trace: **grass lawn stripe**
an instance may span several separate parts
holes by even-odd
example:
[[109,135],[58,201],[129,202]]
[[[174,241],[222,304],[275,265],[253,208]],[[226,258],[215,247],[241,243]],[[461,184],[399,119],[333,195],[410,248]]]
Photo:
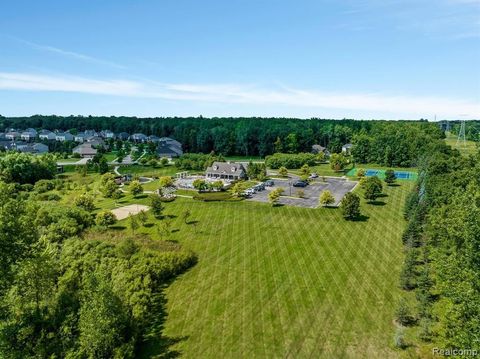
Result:
[[316,210],[286,207],[272,208],[266,204],[246,203],[205,203],[183,199],[167,205],[168,212],[179,213],[182,207],[192,209],[192,218],[198,218],[201,234],[193,235],[182,226],[174,238],[199,254],[199,263],[167,289],[169,316],[166,323],[166,334],[174,337],[184,335],[189,337],[173,346],[187,357],[286,357],[290,352],[290,357],[362,357],[358,350],[370,357],[395,357],[397,353],[389,348],[393,332],[391,320],[397,295],[396,290],[402,254],[400,234],[404,224],[401,218],[403,201],[410,187],[402,183],[401,187],[386,188],[385,206],[361,204],[364,211],[371,218],[366,222],[344,222],[338,210],[320,209]]

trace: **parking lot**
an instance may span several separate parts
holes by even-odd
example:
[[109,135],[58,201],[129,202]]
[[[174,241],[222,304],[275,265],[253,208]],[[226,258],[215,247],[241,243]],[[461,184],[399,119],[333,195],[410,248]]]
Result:
[[[280,204],[310,208],[315,208],[319,206],[319,198],[321,193],[325,190],[329,190],[335,198],[334,206],[338,206],[344,195],[350,191],[356,186],[357,182],[341,178],[329,178],[325,178],[325,183],[318,179],[313,181],[307,187],[294,187],[293,184],[297,178],[279,179],[274,179],[274,185],[266,188],[265,190],[254,193],[250,198],[246,199],[250,201],[268,202],[268,195],[270,191],[280,187],[284,189],[284,192],[279,201]],[[304,192],[304,198],[299,198],[297,193],[300,190]]]

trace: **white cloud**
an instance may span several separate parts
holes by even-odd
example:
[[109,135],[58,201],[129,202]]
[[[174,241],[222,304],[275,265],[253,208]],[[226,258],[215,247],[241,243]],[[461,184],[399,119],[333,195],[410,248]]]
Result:
[[480,118],[480,101],[432,97],[402,96],[392,96],[376,93],[331,93],[320,91],[281,87],[273,88],[258,87],[253,85],[225,84],[182,84],[160,83],[120,80],[100,80],[69,76],[51,76],[21,73],[12,73],[0,72],[0,90],[46,91],[66,92],[141,98],[186,101],[198,103],[239,104],[254,106],[280,106],[291,113],[291,109],[330,109],[343,110],[347,112],[358,111],[376,114],[390,114],[385,116],[390,118],[393,113],[398,118],[410,114],[411,118],[430,117],[434,114],[447,117],[457,117],[461,114],[467,114],[472,118]]
[[94,57],[76,52],[66,50],[51,46],[39,44],[22,39],[14,37],[9,37],[30,47],[38,50],[45,51],[57,54],[66,57],[87,62],[92,63],[98,64],[120,69],[125,69],[126,67],[120,64],[110,61]]

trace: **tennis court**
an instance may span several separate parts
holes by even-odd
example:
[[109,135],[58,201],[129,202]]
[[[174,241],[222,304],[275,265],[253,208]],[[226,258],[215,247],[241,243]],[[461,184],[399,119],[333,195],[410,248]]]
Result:
[[[395,175],[396,178],[400,180],[416,180],[418,176],[416,172],[404,171],[394,171]],[[385,170],[375,169],[365,169],[365,176],[368,177],[376,176],[380,178],[380,179],[384,179],[385,177]],[[356,176],[358,168],[353,168],[353,169],[349,171],[348,176]]]

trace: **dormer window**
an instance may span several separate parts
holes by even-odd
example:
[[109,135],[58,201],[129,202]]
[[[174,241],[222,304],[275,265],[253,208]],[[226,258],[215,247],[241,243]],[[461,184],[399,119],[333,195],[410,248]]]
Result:
[[232,167],[231,170],[231,172],[235,172],[236,171],[236,167]]
[[214,165],[213,168],[213,170],[218,170],[218,166],[216,165]]

